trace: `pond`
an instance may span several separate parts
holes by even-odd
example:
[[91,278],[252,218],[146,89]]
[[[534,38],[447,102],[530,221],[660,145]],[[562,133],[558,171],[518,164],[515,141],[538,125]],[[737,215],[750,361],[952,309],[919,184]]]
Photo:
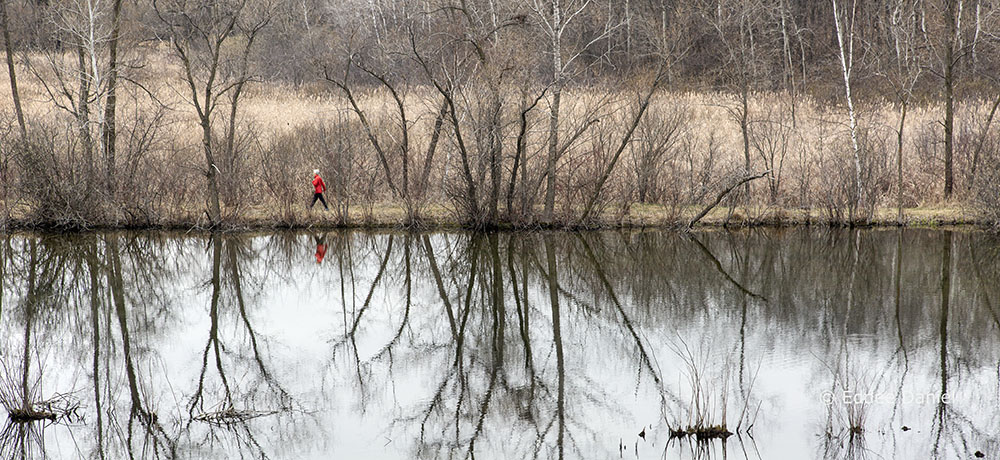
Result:
[[69,236],[5,235],[0,306],[0,398],[9,413],[0,440],[3,458],[270,458],[274,459],[587,458],[1000,458],[1000,237],[982,232],[930,230],[833,230],[805,228],[683,234],[661,231],[494,233],[351,232],[196,235],[161,233],[100,233]]

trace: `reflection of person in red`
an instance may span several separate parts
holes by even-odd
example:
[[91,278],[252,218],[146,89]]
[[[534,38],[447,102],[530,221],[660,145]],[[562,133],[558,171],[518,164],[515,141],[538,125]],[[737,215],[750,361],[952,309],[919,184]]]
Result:
[[315,257],[317,264],[321,264],[325,256],[328,247],[325,241],[325,234],[318,237],[315,237],[317,246],[316,245],[316,250]]

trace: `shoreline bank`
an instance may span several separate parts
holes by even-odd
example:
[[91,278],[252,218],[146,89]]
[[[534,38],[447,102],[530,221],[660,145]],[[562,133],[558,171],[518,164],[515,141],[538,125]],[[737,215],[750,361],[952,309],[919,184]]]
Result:
[[[458,221],[445,207],[428,207],[422,212],[418,223],[406,224],[404,208],[391,206],[376,207],[368,210],[352,211],[344,220],[332,212],[301,210],[285,216],[262,209],[254,210],[243,215],[225,218],[221,225],[211,228],[204,217],[193,213],[157,219],[86,222],[74,221],[41,221],[23,217],[13,217],[0,221],[0,233],[24,232],[63,233],[81,233],[103,231],[129,231],[214,232],[229,233],[290,230],[417,230],[522,231],[553,230],[558,231],[655,229],[683,231],[696,212],[694,207],[684,209],[679,212],[655,205],[635,205],[627,214],[607,212],[584,224],[572,219],[561,219],[554,223],[505,221],[495,226],[477,228]],[[921,207],[904,209],[903,223],[897,222],[897,211],[893,208],[879,208],[869,221],[851,222],[845,219],[832,218],[824,209],[765,208],[717,207],[699,221],[692,229],[788,228],[792,227],[881,228],[903,227],[909,228],[965,227],[987,230],[995,229],[995,225],[971,211],[958,207]]]

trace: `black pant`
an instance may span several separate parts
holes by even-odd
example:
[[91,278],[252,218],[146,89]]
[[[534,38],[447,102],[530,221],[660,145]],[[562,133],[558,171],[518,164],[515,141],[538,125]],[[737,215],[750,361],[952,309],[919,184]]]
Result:
[[317,200],[319,200],[323,205],[326,210],[330,210],[329,209],[325,200],[322,193],[314,193],[314,195],[312,201],[310,205],[310,208],[312,208]]

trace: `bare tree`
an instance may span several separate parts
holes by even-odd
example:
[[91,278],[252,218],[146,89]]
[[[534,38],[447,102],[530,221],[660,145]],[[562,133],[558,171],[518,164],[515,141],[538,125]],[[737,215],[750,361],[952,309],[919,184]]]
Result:
[[10,86],[11,86],[12,100],[22,139],[26,136],[26,127],[17,84],[12,45],[11,41],[7,0],[0,0],[0,25],[3,29],[3,36]]
[[[202,133],[202,145],[206,163],[205,175],[207,184],[207,215],[211,226],[218,226],[222,219],[218,178],[220,171],[213,141],[213,125],[216,110],[225,96],[230,95],[231,121],[236,115],[236,109],[241,89],[251,78],[247,70],[249,54],[255,39],[269,20],[270,4],[250,4],[250,0],[153,0],[153,6],[160,22],[170,30],[173,53],[182,63],[183,79],[189,92],[188,97],[196,112]],[[234,130],[230,129],[227,138],[227,148],[230,148]],[[235,63],[236,72],[225,72],[227,65]]]
[[786,89],[789,91],[792,125],[796,125],[796,107],[797,97],[796,74],[792,44],[793,35],[801,40],[798,28],[789,4],[788,0],[780,0],[779,4],[775,7],[777,11],[771,14],[777,16],[780,27],[782,46],[782,57],[783,75],[785,82]]
[[[769,18],[764,4],[758,0],[716,0],[707,2],[703,6],[703,14],[718,38],[724,53],[719,67],[722,79],[727,88],[727,92],[736,98],[735,104],[727,105],[726,109],[739,126],[742,142],[743,164],[744,173],[749,174],[751,170],[751,157],[750,126],[753,120],[750,103],[753,94],[759,90],[759,85],[766,80],[770,55],[773,50],[765,45],[771,32],[768,28]],[[744,182],[745,186],[742,192],[746,200],[749,196],[749,182]]]
[[945,6],[943,10],[946,34],[942,37],[944,41],[942,61],[943,65],[943,71],[945,106],[944,130],[945,142],[944,174],[945,178],[944,189],[944,199],[949,199],[953,191],[954,121],[954,90],[955,70],[961,53],[956,53],[958,37],[960,30],[960,20],[963,4],[962,0],[945,0]]
[[627,146],[631,143],[633,134],[641,121],[647,110],[653,97],[665,79],[665,67],[661,66],[653,77],[648,89],[639,97],[635,113],[611,159],[598,177],[597,184],[583,210],[580,221],[585,222],[590,216],[605,184],[614,170],[620,157]]
[[[1000,12],[993,8],[982,8],[982,1],[976,0],[975,26],[971,44],[969,65],[974,76],[989,82],[995,86],[1000,80],[997,71],[996,57],[1000,31]],[[990,128],[1000,105],[1000,94],[997,94],[984,123],[982,124],[971,159],[966,187],[971,192],[979,183],[980,166],[984,156],[984,149],[990,132]]]
[[962,43],[964,4],[964,0],[926,0],[921,12],[924,21],[921,25],[924,43],[933,61],[932,73],[940,78],[942,83],[945,111],[943,123],[944,139],[944,196],[946,200],[951,198],[954,187],[954,111],[956,75],[959,63],[966,53]]
[[[516,66],[514,49],[518,40],[523,40],[525,17],[494,5],[478,5],[472,2],[449,3],[442,17],[427,17],[428,21],[451,17],[450,25],[438,27],[437,33],[431,33],[417,23],[409,27],[411,54],[446,105],[440,113],[447,113],[461,168],[462,184],[455,200],[464,221],[477,228],[495,227],[499,222],[499,208],[504,172],[504,115],[506,111],[506,91],[513,78],[513,70]],[[521,157],[523,145],[515,149],[515,158]],[[432,10],[426,14],[436,16],[440,14]],[[521,112],[526,116],[532,104]]]
[[760,157],[765,169],[772,172],[768,177],[769,198],[771,203],[777,202],[779,195],[784,164],[793,130],[792,114],[786,114],[783,109],[772,106],[767,109],[765,117],[751,125],[750,134],[751,144],[755,153]]
[[110,25],[108,18],[110,5],[107,0],[66,0],[52,4],[43,10],[46,25],[61,44],[68,48],[69,52],[64,51],[62,47],[44,48],[32,54],[25,49],[22,55],[27,69],[44,90],[50,104],[72,116],[76,138],[69,143],[77,148],[66,149],[68,153],[80,154],[81,161],[56,162],[46,167],[53,168],[68,168],[74,183],[80,187],[74,191],[74,195],[80,195],[81,203],[88,203],[93,197],[99,169],[94,154],[103,151],[103,137],[94,135],[104,130],[104,112],[101,108],[101,100],[107,90],[107,64],[103,55],[110,36]]
[[689,107],[685,104],[667,105],[660,101],[650,109],[638,127],[638,131],[632,149],[631,168],[636,180],[637,198],[641,204],[656,200],[654,188],[661,177],[662,165],[672,159],[682,138],[689,135],[691,116]]
[[881,74],[886,79],[894,91],[899,113],[899,120],[896,131],[897,201],[897,224],[903,225],[903,162],[904,130],[910,102],[914,94],[914,89],[922,73],[918,39],[920,16],[919,18],[918,0],[896,0],[889,7],[886,27],[888,31],[887,43],[880,44],[892,50]]
[[[509,218],[513,219],[515,186],[519,185],[516,192],[521,196],[519,213],[522,217],[530,209],[532,196],[528,192],[528,168],[527,140],[529,125],[529,114],[539,103],[545,95],[547,89],[542,91],[532,100],[529,95],[529,89],[522,88],[520,105],[518,111],[518,132],[515,143],[515,151],[506,200],[507,209]],[[519,184],[517,180],[519,172],[521,180]]]
[[105,184],[109,192],[113,192],[115,172],[117,133],[117,92],[119,68],[118,47],[120,41],[122,0],[113,0],[111,15],[111,30],[108,45],[107,93],[105,101],[104,121],[101,133],[105,166]]
[[572,27],[578,22],[582,22],[582,15],[592,7],[593,0],[531,0],[529,5],[538,21],[548,44],[547,50],[551,59],[551,93],[548,147],[545,170],[546,176],[546,188],[543,221],[548,224],[553,223],[557,174],[557,164],[562,150],[559,138],[560,112],[563,90],[572,76],[572,69],[582,54],[592,45],[608,37],[611,32],[621,26],[622,22],[616,22],[609,16],[602,29],[580,41],[568,43],[566,39],[572,31]]

